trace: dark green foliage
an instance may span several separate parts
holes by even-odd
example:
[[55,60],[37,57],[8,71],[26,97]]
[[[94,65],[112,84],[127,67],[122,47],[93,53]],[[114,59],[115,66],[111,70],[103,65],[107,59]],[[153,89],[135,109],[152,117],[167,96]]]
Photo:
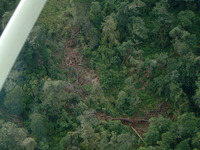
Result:
[[104,12],[102,10],[101,6],[99,2],[92,2],[91,5],[89,16],[89,18],[91,22],[94,26],[95,27],[98,29],[100,29],[102,20],[103,20]]
[[[155,119],[151,119],[150,122],[150,126],[147,133],[145,135],[145,139],[148,145],[155,145],[157,141],[159,141],[161,137],[161,135],[160,137],[161,133],[165,133],[168,130],[172,123],[170,119],[163,118],[163,116],[159,116],[159,117]],[[166,135],[168,135],[166,134],[164,135],[162,135],[162,139],[165,138]],[[165,140],[167,139],[163,139]]]
[[36,140],[39,141],[46,137],[47,135],[48,128],[47,123],[47,121],[45,117],[40,114],[36,113],[35,113],[31,115],[31,123],[30,125],[31,133]]
[[192,51],[195,52],[196,46],[196,39],[195,35],[191,35],[189,32],[182,30],[178,27],[176,27],[171,31],[169,32],[170,36],[174,38],[173,44],[175,52],[176,52],[180,55],[185,55],[190,52]]
[[130,128],[122,125],[123,124],[119,121],[110,121],[106,122],[98,123],[100,121],[94,119],[91,114],[91,111],[86,111],[88,112],[84,112],[84,114],[81,118],[81,130],[80,128],[81,137],[83,140],[83,142],[81,144],[81,149],[93,149],[97,148],[103,150],[103,149],[107,149],[111,150],[113,149],[122,150],[125,148],[130,149],[136,144],[136,140],[137,138],[133,135],[128,133],[126,133],[130,131]]
[[173,16],[168,10],[169,7],[168,0],[161,0],[161,1],[156,3],[156,5],[153,9],[153,11],[152,11],[156,18],[156,23],[154,25],[154,29],[153,29],[155,33],[156,35],[157,33],[157,39],[161,41],[159,42],[158,42],[162,47],[166,47],[169,43],[169,39],[168,34],[172,27],[172,25],[174,21]]
[[181,149],[187,150],[191,150],[189,143],[189,139],[187,140],[181,141],[177,146],[175,150],[183,150]]
[[24,107],[23,100],[24,100],[23,91],[21,87],[19,86],[15,86],[11,91],[7,93],[5,99],[4,104],[9,111],[13,114],[17,114],[18,115],[22,113],[25,106]]
[[199,148],[199,145],[192,144],[192,146],[191,147],[192,140],[188,137],[192,137],[199,133],[199,129],[200,131],[199,124],[199,118],[195,117],[196,116],[192,113],[186,113],[180,116],[179,116],[176,122],[172,122],[170,119],[166,119],[161,116],[159,118],[153,119],[150,120],[150,126],[147,133],[145,135],[145,139],[147,144],[150,145],[158,145],[159,148],[164,149],[178,149],[176,150],[183,149],[187,149],[189,150],[193,148]]
[[51,117],[53,120],[54,116],[55,118],[59,117],[57,116],[62,110],[62,109],[67,101],[67,94],[64,90],[65,83],[61,81],[53,81],[49,80],[51,81],[46,81],[44,84],[44,98],[40,106],[43,112],[44,111],[45,111],[47,116]]
[[180,21],[180,23],[184,28],[191,27],[193,22],[194,22],[195,17],[195,13],[191,11],[187,10],[186,11],[182,11],[178,14],[178,18]]
[[[1,0],[0,5],[0,22],[1,20],[0,24],[2,25],[3,23],[3,26],[0,26],[0,35],[1,33],[3,28],[5,28],[5,26],[7,23],[12,13],[8,11],[10,11],[13,10],[18,2],[20,1],[18,0]],[[5,17],[7,18],[5,21]],[[4,21],[2,21],[3,19],[4,17]],[[7,16],[9,17],[6,17]]]

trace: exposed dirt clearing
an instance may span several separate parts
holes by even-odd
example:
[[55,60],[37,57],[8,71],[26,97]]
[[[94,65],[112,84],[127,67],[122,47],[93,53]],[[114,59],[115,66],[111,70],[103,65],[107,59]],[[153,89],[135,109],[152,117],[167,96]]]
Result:
[[99,78],[96,72],[87,66],[83,65],[85,64],[85,62],[83,58],[81,53],[79,52],[77,47],[76,47],[79,34],[80,34],[78,28],[75,27],[71,29],[70,34],[71,35],[69,40],[65,42],[64,42],[66,46],[65,50],[65,54],[61,65],[62,69],[67,69],[71,67],[74,71],[73,71],[76,77],[76,83],[80,85],[89,84],[91,84],[95,82],[99,82]]

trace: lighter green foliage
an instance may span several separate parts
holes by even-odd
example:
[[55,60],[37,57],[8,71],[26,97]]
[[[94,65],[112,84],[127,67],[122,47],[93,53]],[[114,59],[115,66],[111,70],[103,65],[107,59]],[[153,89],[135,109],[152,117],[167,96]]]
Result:
[[88,7],[90,6],[91,0],[84,0],[86,1],[78,0],[70,0],[71,9],[71,13],[73,17],[73,21],[74,25],[76,25],[80,27],[83,26],[81,27],[86,26],[84,25],[88,23],[88,19],[87,14],[89,10]]
[[168,8],[169,6],[168,0],[159,0],[161,1],[156,3],[156,7],[163,7]]
[[92,85],[91,96],[94,97],[95,99],[102,98],[103,98],[103,91],[101,85],[97,82],[96,82]]
[[90,13],[96,14],[101,12],[101,7],[99,3],[100,2],[92,2],[91,4]]
[[129,93],[134,93],[136,90],[135,84],[133,80],[134,80],[134,76],[132,76],[128,77],[125,81],[125,86],[126,84],[125,88],[125,92],[126,91]]
[[29,137],[25,139],[22,143],[22,144],[25,148],[27,150],[34,150],[37,144],[33,138]]
[[81,136],[84,140],[81,144],[82,146],[89,150],[91,150],[95,149],[95,148],[97,145],[98,141],[100,137],[99,133],[95,133],[94,129],[92,127],[89,123],[83,123],[81,126]]
[[127,133],[128,134],[120,134],[117,138],[117,143],[118,145],[116,150],[118,150],[131,149],[134,145],[134,144],[136,141],[136,137],[131,135]]
[[36,148],[36,143],[34,139],[30,137],[28,137],[28,131],[23,128],[19,128],[14,124],[10,122],[8,122],[3,124],[0,130],[0,149],[11,150],[34,150],[35,146]]
[[109,135],[108,135],[106,131],[103,131],[101,134],[101,140],[98,145],[99,149],[100,150],[102,150],[109,149],[108,138]]
[[178,19],[180,20],[180,24],[184,27],[191,27],[193,22],[195,18],[195,13],[189,10],[184,10],[186,11],[181,11],[178,15]]
[[120,33],[117,30],[117,24],[113,17],[114,16],[109,16],[105,21],[103,24],[103,28],[102,35],[103,35],[102,39],[102,43],[109,46],[111,48],[119,44]]
[[48,95],[48,91],[49,92],[57,90],[59,91],[61,87],[62,88],[65,84],[65,82],[60,80],[54,81],[53,81],[49,79],[50,80],[47,80],[44,84],[44,93]]
[[188,32],[179,28],[180,27],[176,27],[170,31],[169,34],[170,36],[174,38],[173,43],[174,48],[175,52],[176,52],[180,55],[182,55],[182,56],[187,54],[192,51],[195,51],[196,47],[196,37],[193,35],[192,35]]
[[97,125],[98,120],[95,118],[94,117],[95,111],[91,109],[92,110],[87,110],[82,113],[84,114],[80,116],[79,119],[82,125],[88,124],[93,125]]
[[127,96],[127,95],[124,91],[120,91],[118,95],[118,96],[116,104],[118,108],[119,107],[125,103]]
[[183,31],[178,27],[176,27],[172,29],[169,33],[170,36],[174,38],[181,38],[183,34]]
[[145,26],[145,24],[142,18],[140,17],[131,17],[131,22],[128,27],[130,32],[132,33],[133,39],[134,40],[138,39],[136,38],[142,39],[146,39],[148,36],[148,30]]
[[35,26],[32,30],[30,34],[27,39],[27,43],[28,41],[32,46],[36,47],[36,45],[34,44],[36,44],[35,40],[39,38],[40,35],[41,37],[40,32],[42,32],[41,27],[39,26]]
[[[192,138],[192,146],[197,148],[200,149],[200,140],[199,142],[200,136],[200,132],[195,133],[197,134]],[[197,150],[196,148],[195,150]]]
[[133,12],[137,12],[137,9],[140,8],[144,7],[147,5],[145,3],[140,0],[134,0],[133,2],[129,4],[129,9],[135,11]]

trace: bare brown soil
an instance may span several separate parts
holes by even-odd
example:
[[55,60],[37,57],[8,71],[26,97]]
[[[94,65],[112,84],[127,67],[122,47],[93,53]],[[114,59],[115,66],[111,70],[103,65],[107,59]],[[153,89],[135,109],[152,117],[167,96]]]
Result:
[[[100,82],[99,79],[98,74],[88,66],[84,66],[84,64],[85,60],[83,59],[82,55],[78,50],[76,46],[78,41],[77,41],[79,33],[78,28],[74,27],[76,28],[71,29],[70,35],[71,35],[69,40],[67,41],[66,42],[66,49],[64,58],[61,65],[62,69],[65,69],[69,67],[73,68],[76,75],[76,83],[79,85],[87,84],[91,84],[95,82]],[[165,103],[158,103],[157,108],[153,111],[151,112],[144,109],[145,111],[145,117],[141,117],[133,116],[132,118],[124,117],[119,117],[115,118],[107,115],[103,113],[95,113],[94,115],[97,119],[106,120],[120,120],[124,125],[128,125],[133,131],[136,130],[139,135],[143,135],[147,131],[149,126],[149,122],[148,120],[152,117],[157,117],[160,115],[166,116],[169,106]],[[145,90],[148,84],[148,82],[142,82],[145,80],[140,80],[142,87],[140,90]],[[148,77],[148,72],[147,74],[147,79]]]
[[142,135],[147,132],[149,125],[149,119],[153,117],[159,117],[157,116],[162,115],[166,117],[171,117],[167,115],[167,112],[169,108],[169,105],[166,103],[158,103],[158,104],[155,110],[150,112],[151,111],[146,111],[144,116],[143,117],[139,117],[136,115],[132,116],[132,118],[128,117],[112,117],[103,113],[98,113],[98,112],[94,114],[94,117],[101,120],[111,120],[116,121],[114,120],[119,120],[125,125],[131,126],[130,127],[135,129],[138,133],[138,134]]
[[148,118],[146,117],[138,117],[134,116],[131,118],[125,117],[127,118],[119,117],[115,117],[117,118],[109,116],[103,113],[95,113],[94,115],[97,119],[106,120],[119,120],[125,125],[129,125],[127,126],[134,127],[137,131],[138,133],[142,135],[144,133],[147,131],[149,124]]
[[76,48],[76,46],[78,41],[77,41],[79,34],[78,28],[75,27],[71,29],[70,34],[71,35],[69,40],[65,42],[66,48],[64,49],[66,49],[63,61],[62,62],[62,66],[61,64],[62,69],[66,69],[70,67],[74,70],[74,72],[76,75],[76,83],[80,85],[87,84],[91,84],[95,82],[99,82],[99,78],[96,72],[90,68],[88,67],[90,66],[85,66],[84,63],[86,62],[83,58],[81,53],[77,50],[82,48]]

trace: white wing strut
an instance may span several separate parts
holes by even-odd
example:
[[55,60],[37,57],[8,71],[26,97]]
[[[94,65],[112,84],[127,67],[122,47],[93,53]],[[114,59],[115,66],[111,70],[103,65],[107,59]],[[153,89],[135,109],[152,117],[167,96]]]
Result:
[[42,9],[46,2],[46,0],[21,0],[17,8],[14,13],[5,29],[0,38],[0,91],[5,81],[21,50],[27,38],[37,19],[42,10]]

